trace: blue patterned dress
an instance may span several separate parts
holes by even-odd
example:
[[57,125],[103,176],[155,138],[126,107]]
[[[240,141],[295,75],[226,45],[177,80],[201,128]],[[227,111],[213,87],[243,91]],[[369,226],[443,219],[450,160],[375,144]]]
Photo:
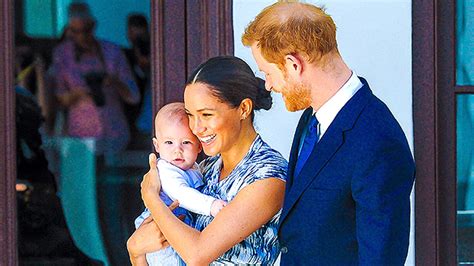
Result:
[[[257,135],[247,154],[242,160],[226,178],[219,182],[219,178],[222,165],[222,160],[220,155],[206,159],[201,164],[205,184],[202,193],[230,202],[237,194],[240,190],[256,181],[272,177],[286,181],[287,169],[287,162],[280,153],[272,149]],[[279,254],[279,245],[277,237],[278,224],[281,210],[271,220],[249,236],[226,252],[213,263],[214,265],[227,264],[250,264],[273,265]],[[194,216],[194,227],[201,232],[213,220],[213,216],[197,215]]]

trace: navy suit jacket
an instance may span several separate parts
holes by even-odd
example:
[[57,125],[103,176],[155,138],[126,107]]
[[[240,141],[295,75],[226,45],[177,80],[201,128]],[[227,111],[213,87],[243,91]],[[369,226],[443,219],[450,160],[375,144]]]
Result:
[[363,86],[343,107],[315,147],[298,176],[293,176],[301,135],[306,124],[313,111],[310,107],[302,115],[295,134],[290,155],[288,178],[283,209],[280,221],[279,234],[282,251],[281,265],[403,265],[407,255],[410,225],[410,194],[414,179],[414,162],[403,131],[385,104],[373,95],[366,81],[361,78]]

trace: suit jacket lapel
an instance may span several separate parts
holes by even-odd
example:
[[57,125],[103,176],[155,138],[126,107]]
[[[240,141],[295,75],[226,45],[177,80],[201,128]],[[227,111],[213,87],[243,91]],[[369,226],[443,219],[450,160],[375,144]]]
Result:
[[[298,141],[295,148],[296,134],[292,147],[292,151],[290,156],[290,160],[288,177],[293,183],[286,189],[285,200],[281,217],[279,222],[283,222],[289,211],[293,206],[304,191],[314,179],[318,177],[319,173],[344,142],[343,134],[354,126],[355,122],[372,95],[367,83],[364,79],[360,78],[364,85],[349,101],[340,111],[322,138],[315,146],[310,156],[306,162],[298,176],[293,177],[294,165],[296,164],[299,142],[301,135],[301,129],[300,129]],[[307,115],[305,111],[301,120]],[[296,147],[296,154],[293,152]]]

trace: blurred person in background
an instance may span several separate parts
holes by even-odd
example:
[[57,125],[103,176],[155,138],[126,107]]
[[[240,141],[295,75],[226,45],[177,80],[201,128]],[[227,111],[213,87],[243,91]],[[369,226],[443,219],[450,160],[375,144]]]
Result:
[[126,56],[134,77],[136,81],[142,97],[138,105],[131,105],[124,102],[124,106],[126,111],[126,115],[135,141],[134,146],[144,147],[148,147],[148,141],[152,131],[152,111],[151,88],[150,65],[150,37],[147,19],[144,15],[136,13],[130,13],[127,18],[127,37],[131,47],[124,50]]
[[16,188],[17,194],[18,248],[20,265],[29,263],[49,260],[59,263],[64,262],[73,263],[67,265],[104,265],[100,262],[89,258],[76,247],[68,230],[65,219],[57,193],[57,185],[53,174],[48,168],[48,162],[42,147],[42,138],[39,130],[44,120],[41,114],[41,110],[33,94],[27,89],[17,86],[15,90],[16,102],[15,108],[16,112],[16,133],[17,177]]
[[17,34],[15,37],[15,62],[14,67],[16,75],[16,84],[22,88],[28,90],[36,99],[41,110],[41,114],[45,120],[45,126],[43,126],[45,133],[49,134],[53,131],[55,116],[55,104],[56,104],[53,93],[46,79],[45,68],[45,61],[41,54],[37,52],[36,53],[31,45],[34,41],[32,39],[23,34]]
[[61,105],[66,112],[66,118],[64,131],[65,135],[82,138],[93,137],[98,140],[97,153],[117,153],[125,149],[130,139],[129,127],[126,120],[121,102],[122,100],[130,104],[137,104],[140,99],[140,94],[124,55],[118,46],[109,42],[97,39],[94,35],[96,21],[92,16],[87,3],[72,3],[68,8],[68,28],[70,39],[66,39],[55,48],[53,54],[53,66],[56,89],[55,93]]

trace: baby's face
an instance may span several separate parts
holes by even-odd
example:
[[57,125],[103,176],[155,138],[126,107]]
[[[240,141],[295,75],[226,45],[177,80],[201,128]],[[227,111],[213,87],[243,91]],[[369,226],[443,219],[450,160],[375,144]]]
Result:
[[160,125],[156,125],[156,132],[157,136],[153,140],[156,151],[160,154],[160,158],[178,167],[183,170],[188,170],[193,166],[201,149],[200,143],[195,135],[190,130],[186,119],[179,122],[172,121],[172,122]]

